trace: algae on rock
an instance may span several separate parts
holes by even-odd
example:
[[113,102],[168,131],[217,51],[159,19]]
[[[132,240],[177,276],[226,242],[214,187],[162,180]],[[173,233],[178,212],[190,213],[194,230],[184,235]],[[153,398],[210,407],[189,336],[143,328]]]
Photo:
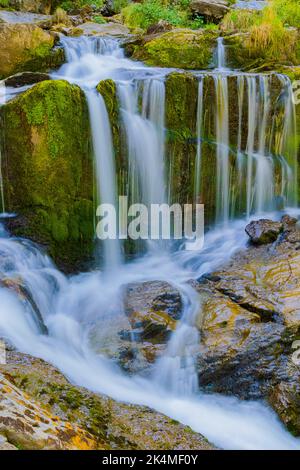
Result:
[[15,73],[24,71],[39,72],[44,72],[61,65],[64,61],[64,53],[62,49],[54,47],[55,43],[55,37],[34,24],[12,24],[0,23],[0,41],[1,45],[0,52],[0,78],[4,78]]
[[6,207],[11,212],[15,212],[22,217],[10,223],[15,234],[29,237],[36,241],[44,243],[48,247],[50,255],[64,266],[64,260],[68,266],[91,253],[93,233],[93,166],[90,154],[90,136],[88,112],[84,95],[80,88],[63,81],[43,81],[1,108],[0,115],[3,127],[3,173]]
[[204,31],[202,30],[196,31],[188,29],[176,29],[160,35],[149,36],[132,42],[128,42],[125,46],[126,51],[135,59],[142,60],[148,65],[155,66],[189,69],[205,69],[212,65],[214,51],[216,44],[216,33],[212,31]]

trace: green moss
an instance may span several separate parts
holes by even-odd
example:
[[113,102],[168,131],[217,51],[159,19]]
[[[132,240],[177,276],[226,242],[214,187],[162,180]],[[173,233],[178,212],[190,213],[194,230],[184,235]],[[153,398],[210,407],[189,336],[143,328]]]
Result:
[[132,51],[133,58],[144,61],[149,65],[156,66],[182,68],[185,69],[204,69],[209,67],[212,62],[213,54],[215,46],[216,33],[212,31],[192,31],[187,29],[185,30],[174,30],[163,34],[147,42],[137,43],[127,47],[127,50]]
[[196,77],[191,74],[174,72],[167,77],[166,84],[166,117],[167,139],[167,145],[166,149],[171,173],[169,177],[172,178],[173,193],[175,198],[174,202],[184,203],[191,199],[193,190],[191,182],[194,169],[194,161],[196,153],[196,144],[195,140],[196,128],[196,116],[198,88],[198,82]]
[[7,210],[18,213],[25,218],[23,223],[17,225],[16,234],[28,236],[39,242],[44,243],[55,260],[68,262],[68,257],[73,261],[91,253],[93,232],[93,165],[90,156],[90,141],[88,112],[84,96],[80,88],[63,81],[45,81],[38,84],[2,108],[1,113],[4,129],[4,166],[3,170],[5,194]]

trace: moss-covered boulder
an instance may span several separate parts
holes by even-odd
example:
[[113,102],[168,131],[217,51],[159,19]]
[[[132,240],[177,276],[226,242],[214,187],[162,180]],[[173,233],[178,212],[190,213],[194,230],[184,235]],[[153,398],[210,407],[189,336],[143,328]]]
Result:
[[213,63],[213,54],[216,44],[216,33],[212,31],[199,30],[195,31],[188,29],[177,29],[160,35],[148,36],[132,42],[128,42],[125,46],[126,52],[135,59],[141,60],[149,65],[174,68],[193,69],[206,69]]
[[0,23],[0,41],[1,45],[0,52],[0,79],[18,72],[27,71],[35,71],[44,72],[61,65],[64,61],[64,53],[62,49],[54,47],[55,40],[53,36],[36,25],[30,24],[12,24]]
[[16,234],[23,235],[45,244],[56,261],[71,267],[73,262],[77,261],[90,253],[92,248],[91,244],[93,236],[93,166],[90,154],[90,136],[88,112],[85,97],[80,88],[63,81],[43,81],[1,108],[1,118],[3,133],[3,174],[6,210],[22,216],[10,222]]

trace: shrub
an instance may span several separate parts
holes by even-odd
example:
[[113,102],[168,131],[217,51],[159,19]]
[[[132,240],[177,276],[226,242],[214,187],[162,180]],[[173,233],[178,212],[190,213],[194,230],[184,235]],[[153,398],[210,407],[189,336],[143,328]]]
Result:
[[70,20],[65,10],[59,7],[58,7],[55,12],[52,16],[52,20],[51,20],[53,25],[59,24],[63,24],[66,25],[70,24]]
[[125,24],[132,29],[140,28],[145,30],[151,25],[156,23],[160,20],[164,20],[167,21],[174,26],[183,26],[187,24],[188,20],[188,12],[180,10],[177,6],[165,6],[158,0],[145,0],[144,3],[133,3],[129,5],[122,10],[122,16]]
[[247,31],[253,26],[258,23],[261,16],[261,12],[257,11],[241,10],[231,10],[224,18],[221,24],[222,29],[232,31]]
[[260,22],[254,25],[250,29],[250,35],[248,41],[248,45],[255,55],[259,55],[271,59],[275,57],[279,59],[292,61],[297,50],[297,32],[286,29],[282,21],[276,12],[272,5],[263,10],[263,13]]

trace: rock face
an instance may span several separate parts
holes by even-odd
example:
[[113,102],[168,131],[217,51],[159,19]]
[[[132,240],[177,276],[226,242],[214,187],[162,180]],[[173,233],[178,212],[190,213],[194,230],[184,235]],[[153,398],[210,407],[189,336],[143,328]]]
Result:
[[203,16],[207,19],[208,22],[217,22],[221,21],[224,16],[229,12],[229,2],[226,0],[192,0],[190,7],[192,12],[195,14]]
[[124,312],[118,317],[114,315],[114,321],[108,326],[109,321],[106,317],[98,319],[92,329],[90,337],[90,344],[97,353],[104,353],[111,358],[129,373],[147,373],[157,358],[165,351],[168,339],[176,327],[176,323],[180,319],[182,312],[182,299],[179,291],[169,283],[162,281],[145,281],[147,282],[132,283],[123,287],[123,302]]
[[278,222],[274,222],[271,220],[266,219],[262,219],[257,221],[253,221],[248,225],[247,225],[245,230],[250,239],[252,243],[259,245],[271,243],[275,241],[278,237],[283,228],[282,223]]
[[[6,437],[7,443],[2,437],[2,443],[8,451],[14,447],[17,449],[30,449],[34,450],[43,449],[47,449],[92,450],[97,448],[97,444],[95,438],[90,434],[75,424],[62,420],[50,412],[28,396],[9,381],[0,372],[0,434]],[[0,441],[0,450],[1,448],[1,439]]]
[[189,69],[204,69],[208,67],[212,61],[213,53],[216,43],[216,33],[211,31],[194,31],[186,29],[176,29],[157,36],[145,36],[144,38],[128,42],[125,46],[127,53],[136,59],[141,60],[148,64],[153,66],[170,67]]
[[67,270],[92,252],[93,226],[93,166],[90,151],[90,134],[88,112],[85,97],[79,87],[71,85],[64,81],[43,81],[1,108],[0,114],[4,136],[2,153],[3,157],[3,173],[5,192],[5,201],[7,210],[17,213],[19,217],[9,220],[9,227],[15,234],[25,236],[45,245],[56,262]]
[[138,449],[208,449],[214,448],[206,439],[189,428],[145,407],[118,403],[106,397],[89,392],[82,388],[71,385],[56,369],[41,360],[13,352],[8,352],[8,363],[0,366],[0,447],[11,448],[42,449],[118,449],[123,450]]
[[52,0],[8,0],[8,6],[16,10],[18,10],[28,12],[44,14],[50,14],[52,6]]
[[297,227],[293,224],[284,230],[276,245],[269,245],[249,248],[246,252],[236,255],[230,263],[217,272],[201,278],[197,287],[203,298],[202,310],[199,314],[198,326],[201,331],[201,341],[198,359],[198,366],[200,386],[211,391],[228,394],[234,394],[246,399],[267,398],[291,431],[300,435],[299,419],[300,409],[299,395],[300,375],[299,361],[295,361],[294,341],[298,340],[300,328],[300,233]]
[[49,70],[62,64],[64,60],[64,52],[60,49],[53,49],[54,43],[54,37],[47,32],[35,25],[29,24],[12,24],[0,23],[0,41],[1,45],[0,54],[0,79],[18,72],[27,71],[35,71],[44,72]]

